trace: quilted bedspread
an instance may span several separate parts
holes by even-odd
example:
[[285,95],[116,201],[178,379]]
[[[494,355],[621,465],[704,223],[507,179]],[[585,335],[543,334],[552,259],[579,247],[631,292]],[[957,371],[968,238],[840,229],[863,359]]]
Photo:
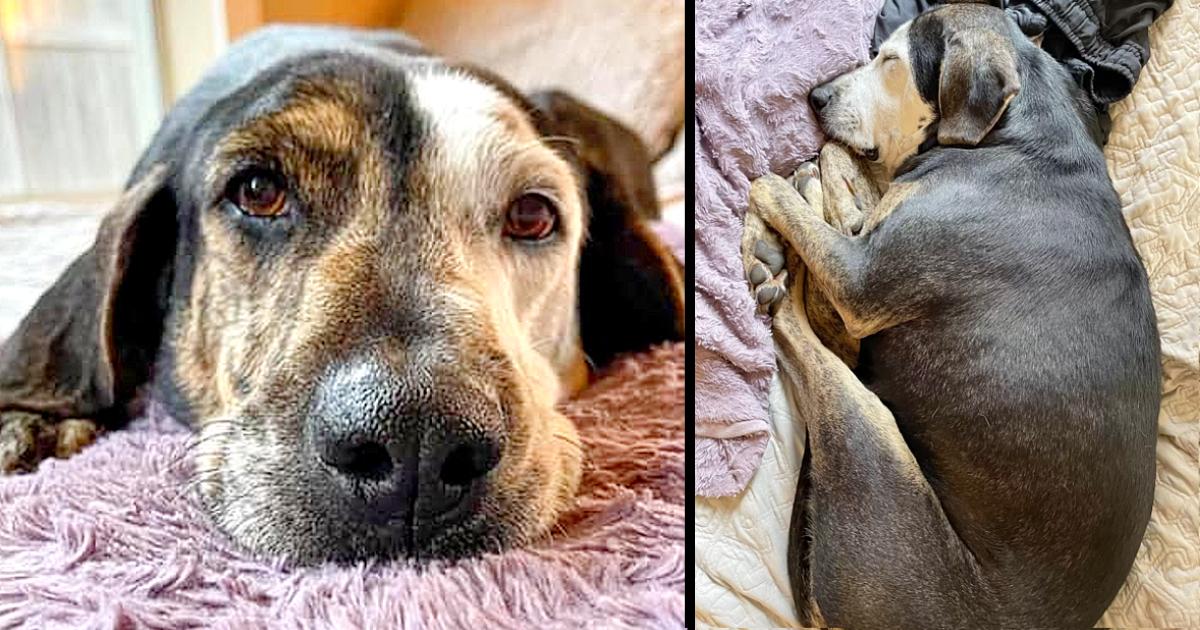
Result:
[[[1112,107],[1113,128],[1106,151],[1111,173],[1135,241],[1149,271],[1163,349],[1164,391],[1159,423],[1157,484],[1153,516],[1131,575],[1099,625],[1125,628],[1200,627],[1200,0],[1179,0],[1151,28],[1152,57],[1131,96]],[[772,438],[755,477],[743,495],[719,500],[697,499],[696,612],[700,627],[770,627],[796,626],[784,560],[802,433],[790,420],[789,405],[776,384],[771,397]]]
[[1131,575],[1099,625],[1118,627],[1200,627],[1200,0],[1180,0],[1151,27],[1152,57],[1131,96],[1112,107],[1113,127],[1106,153],[1132,234],[1149,272],[1163,349],[1164,393],[1159,421],[1157,484],[1153,516]]

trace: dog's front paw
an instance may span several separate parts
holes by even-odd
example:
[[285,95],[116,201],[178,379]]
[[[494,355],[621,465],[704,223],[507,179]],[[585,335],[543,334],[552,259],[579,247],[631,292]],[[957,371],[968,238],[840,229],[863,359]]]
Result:
[[777,231],[787,233],[793,221],[802,216],[811,216],[824,221],[822,196],[819,174],[815,165],[811,162],[804,165],[788,180],[772,173],[761,176],[751,183],[749,198],[749,209]]
[[819,215],[823,216],[824,212],[823,193],[821,183],[821,172],[815,160],[801,164],[788,180],[792,186],[802,197],[812,211]]
[[755,213],[749,211],[746,216],[742,242],[743,265],[759,312],[770,312],[782,299],[786,293],[786,285],[788,274],[785,264],[786,251],[778,235]]
[[53,420],[37,414],[20,411],[0,411],[0,474],[8,474],[16,472],[30,472],[36,469],[40,462],[51,457],[68,458],[94,442],[100,431],[96,423],[85,419]]
[[819,156],[820,168],[823,176],[822,185],[827,200],[824,207],[826,221],[841,233],[847,236],[857,235],[863,227],[866,215],[878,202],[878,194],[865,174],[865,168],[859,159],[840,144],[830,141],[822,149]]

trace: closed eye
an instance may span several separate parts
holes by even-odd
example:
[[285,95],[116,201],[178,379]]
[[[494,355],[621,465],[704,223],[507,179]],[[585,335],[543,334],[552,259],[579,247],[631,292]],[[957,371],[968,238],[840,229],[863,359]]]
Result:
[[887,64],[887,62],[894,61],[899,57],[894,54],[885,54],[881,56],[881,63]]

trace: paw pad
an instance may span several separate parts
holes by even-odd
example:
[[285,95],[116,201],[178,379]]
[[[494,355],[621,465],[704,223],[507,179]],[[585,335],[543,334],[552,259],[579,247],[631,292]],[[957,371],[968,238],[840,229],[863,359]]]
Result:
[[767,285],[759,287],[757,291],[757,301],[760,306],[768,306],[780,300],[785,293],[782,287],[777,285]]
[[782,247],[777,243],[771,243],[761,239],[756,242],[754,256],[770,270],[770,275],[776,275],[783,269],[784,261],[784,255]]

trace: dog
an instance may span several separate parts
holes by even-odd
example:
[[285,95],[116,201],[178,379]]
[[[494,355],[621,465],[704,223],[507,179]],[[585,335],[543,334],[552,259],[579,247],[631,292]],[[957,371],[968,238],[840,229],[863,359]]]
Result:
[[[1160,397],[1159,343],[1146,270],[1136,252],[1095,135],[1095,112],[1060,64],[1025,37],[999,7],[952,3],[925,12],[892,34],[873,61],[812,90],[809,101],[832,142],[790,182],[770,174],[752,183],[743,251],[748,280],[762,308],[774,311],[773,329],[781,375],[809,429],[790,532],[789,565],[794,598],[803,624],[854,628],[1091,627],[1108,607],[1131,568],[1150,515],[1155,481],[1156,421]],[[882,172],[882,191],[870,189]]]
[[30,469],[45,457],[67,457],[128,418],[141,398],[150,398],[196,429],[196,486],[215,523],[248,550],[304,563],[386,557],[453,559],[524,544],[544,533],[573,501],[583,458],[575,426],[554,407],[587,383],[592,365],[684,335],[682,267],[647,225],[658,213],[648,151],[630,129],[569,95],[554,91],[526,95],[484,70],[441,59],[400,33],[281,25],[264,29],[235,44],[165,118],[94,241],[41,298],[0,351],[0,460],[7,470]]

